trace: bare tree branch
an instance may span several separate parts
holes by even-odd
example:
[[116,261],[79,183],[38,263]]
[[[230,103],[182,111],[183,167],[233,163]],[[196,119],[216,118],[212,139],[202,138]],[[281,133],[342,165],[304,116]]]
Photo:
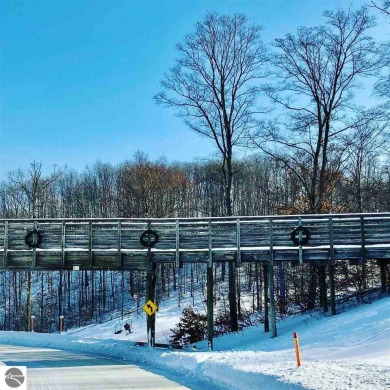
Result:
[[390,1],[388,0],[384,0],[381,6],[379,6],[373,1],[371,1],[371,5],[370,6],[377,9],[385,14],[385,15],[390,16]]
[[[308,166],[310,186],[306,186],[309,212],[318,212],[327,211],[323,207],[329,185],[330,170],[340,165],[335,161],[343,161],[343,149],[336,146],[342,134],[354,131],[358,123],[365,120],[360,117],[355,121],[356,109],[353,104],[353,93],[359,86],[359,80],[364,77],[373,76],[381,67],[373,39],[367,35],[367,31],[374,26],[374,19],[368,15],[368,9],[364,7],[355,11],[350,10],[346,11],[340,10],[323,12],[327,21],[326,25],[311,28],[299,27],[295,35],[287,34],[284,38],[276,39],[274,45],[277,50],[272,57],[275,85],[268,86],[265,91],[275,104],[282,108],[285,120],[281,130],[271,141],[279,145],[278,158],[288,162],[293,166],[300,167],[302,160]],[[269,142],[262,146],[275,155],[274,146]],[[258,134],[264,140],[269,136],[260,130]],[[372,120],[372,116],[365,121]]]

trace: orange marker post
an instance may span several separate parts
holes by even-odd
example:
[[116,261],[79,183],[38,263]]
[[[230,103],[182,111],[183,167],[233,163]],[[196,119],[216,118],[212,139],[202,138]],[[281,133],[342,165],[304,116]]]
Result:
[[298,340],[298,336],[296,332],[294,332],[293,335],[295,348],[297,364],[298,368],[301,364],[300,357],[299,343]]

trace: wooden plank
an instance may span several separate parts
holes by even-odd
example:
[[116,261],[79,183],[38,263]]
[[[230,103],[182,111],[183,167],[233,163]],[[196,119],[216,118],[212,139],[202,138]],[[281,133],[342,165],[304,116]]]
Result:
[[[302,217],[304,221],[319,221],[328,220],[330,216],[335,218],[335,220],[356,221],[361,215],[367,220],[378,220],[378,219],[390,221],[390,212],[384,213],[371,213],[349,214],[314,214],[294,215],[248,216],[226,217],[213,217],[211,221],[225,221],[229,223],[239,218],[243,221],[253,221],[265,223],[271,218],[276,222],[279,221],[284,221],[297,220],[298,217]],[[57,218],[38,218],[37,221],[61,223],[62,219],[68,222],[81,223],[86,223],[90,220],[94,222],[99,222],[103,223],[116,222],[120,220],[125,223],[133,224],[141,224],[145,225],[149,219],[147,218],[69,218],[65,219]],[[180,218],[180,222],[195,224],[205,224],[205,219],[193,217],[191,218]],[[21,222],[29,223],[32,219],[14,218],[8,219],[0,219],[0,221],[6,220],[20,223]],[[158,218],[159,223],[163,223],[174,224],[177,218]]]
[[37,259],[35,269],[45,269],[49,270],[50,269],[54,270],[63,269],[65,265],[62,265],[62,261],[61,254],[60,252],[43,252],[39,251],[38,253],[37,251]]
[[65,254],[66,240],[66,225],[65,221],[62,221],[61,228],[61,266],[64,267],[65,265],[65,260],[66,252]]
[[208,223],[208,268],[212,268],[213,264],[212,244],[212,227],[211,220],[209,220]]
[[236,247],[237,238],[236,235],[236,220],[232,221],[229,221],[229,223],[216,222],[210,221],[212,226],[212,235],[213,247],[226,248]]
[[176,240],[175,241],[175,251],[176,249],[175,255],[176,259],[175,263],[176,267],[180,268],[180,227],[179,220],[177,220],[175,224],[175,236]]
[[365,260],[366,255],[365,254],[365,234],[364,219],[362,215],[360,218],[360,227],[361,245],[361,261],[364,262]]
[[25,238],[28,232],[34,228],[34,224],[32,220],[25,223],[17,222],[13,222],[9,221],[8,228],[8,250],[25,250],[29,249],[25,242]]
[[118,241],[117,256],[117,263],[118,267],[121,267],[122,265],[122,232],[121,221],[118,221],[117,228],[117,237]]
[[89,221],[88,240],[89,238],[88,245],[89,257],[90,267],[93,267],[93,255],[92,250],[93,236],[93,232],[92,221]]
[[[35,247],[33,248],[32,249],[32,261],[31,266],[32,268],[36,268],[37,258],[37,248]],[[34,230],[37,230],[37,221],[34,221]]]

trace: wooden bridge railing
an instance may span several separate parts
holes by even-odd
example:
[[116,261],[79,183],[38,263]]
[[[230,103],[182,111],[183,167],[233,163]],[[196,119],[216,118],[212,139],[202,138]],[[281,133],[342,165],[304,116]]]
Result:
[[[245,262],[269,262],[272,253],[273,261],[298,261],[300,252],[302,261],[315,261],[324,262],[336,260],[390,259],[390,213],[376,213],[372,214],[349,214],[239,217],[189,219],[48,219],[24,220],[18,219],[0,220],[0,269],[71,269],[75,266],[85,269],[147,269],[149,264],[148,249],[141,244],[140,237],[145,230],[152,229],[158,236],[158,242],[150,249],[151,261],[155,263],[164,262],[174,263],[179,267],[182,263],[199,262],[207,263],[224,261],[240,263]],[[291,239],[291,232],[300,225],[310,231],[310,240],[300,248]]]

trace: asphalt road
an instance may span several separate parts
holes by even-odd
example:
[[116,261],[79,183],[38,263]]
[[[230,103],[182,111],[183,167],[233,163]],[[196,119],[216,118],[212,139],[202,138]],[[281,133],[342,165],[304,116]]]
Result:
[[[33,348],[7,345],[0,345],[0,361],[9,366],[27,366],[27,389],[65,390],[91,390],[98,389],[111,390],[134,389],[146,389],[151,390],[155,389],[170,390],[189,389],[161,376],[152,373],[133,365],[127,365],[115,360],[92,355],[74,353],[52,349]],[[4,378],[0,377],[0,390],[7,390],[11,389],[5,382]]]

